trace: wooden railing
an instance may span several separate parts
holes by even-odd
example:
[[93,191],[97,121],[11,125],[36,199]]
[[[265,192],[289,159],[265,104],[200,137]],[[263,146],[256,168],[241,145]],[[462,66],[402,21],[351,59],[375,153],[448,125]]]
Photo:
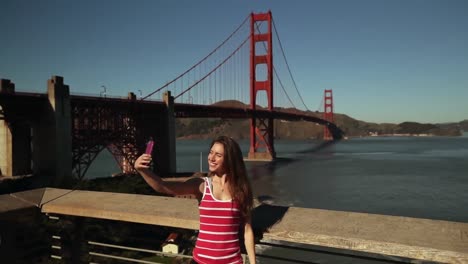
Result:
[[[301,251],[300,255],[305,255],[304,252],[315,254],[328,254],[352,258],[379,259],[389,262],[410,262],[425,261],[447,263],[468,263],[468,223],[464,223],[394,216],[279,206],[267,204],[257,204],[253,212],[253,224],[256,235],[258,248],[267,247],[276,247],[292,251]],[[46,188],[36,206],[43,213],[51,216],[102,219],[193,230],[197,230],[199,226],[197,200],[189,199],[143,195],[58,189]],[[314,263],[312,259],[297,259],[288,254],[289,261],[299,263]],[[285,256],[266,255],[259,250],[259,257],[283,260]],[[18,201],[27,200],[25,192],[15,196]]]

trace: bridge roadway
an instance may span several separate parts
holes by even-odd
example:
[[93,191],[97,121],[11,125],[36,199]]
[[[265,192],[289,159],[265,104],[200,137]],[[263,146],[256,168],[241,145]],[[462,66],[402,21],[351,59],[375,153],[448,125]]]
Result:
[[[256,232],[261,234],[261,242],[272,243],[288,243],[294,247],[318,246],[421,260],[448,263],[468,263],[468,223],[454,222],[383,215],[279,206],[257,203],[253,213],[253,225]],[[44,213],[54,215],[63,215],[95,218],[197,230],[199,226],[197,200],[144,195],[45,188],[7,195],[0,195],[0,215],[27,207],[39,208]]]
[[[336,125],[316,116],[303,114],[293,110],[277,110],[269,111],[265,109],[259,109],[253,110],[249,108],[233,107],[227,107],[215,105],[197,105],[181,103],[174,103],[174,114],[176,118],[239,118],[246,119],[254,116],[260,118],[269,118],[293,121],[303,121],[312,122],[329,127],[335,139],[341,139],[343,132]],[[34,115],[39,115],[43,111],[34,111],[42,108],[48,103],[47,94],[19,92],[13,93],[0,93],[0,102],[5,111],[15,108],[13,115],[17,119],[25,118],[26,120],[34,117]],[[164,108],[164,102],[160,101],[143,100],[136,100],[132,101],[127,98],[87,96],[83,95],[70,95],[71,102],[77,104],[95,104],[120,105],[125,108],[128,108],[136,103],[141,104],[142,109],[149,112],[156,111],[162,111]],[[6,112],[2,114],[7,115],[10,113]]]
[[331,132],[334,139],[342,139],[343,135],[343,131],[336,126],[335,124],[321,118],[316,117],[312,115],[303,114],[295,110],[275,110],[271,111],[264,109],[258,109],[254,110],[247,108],[242,108],[226,107],[214,105],[202,105],[180,104],[175,104],[174,106],[175,116],[180,118],[187,117],[191,118],[204,117],[231,118],[249,118],[254,117],[266,119],[267,118],[278,119],[292,121],[302,121],[313,122],[328,127]]

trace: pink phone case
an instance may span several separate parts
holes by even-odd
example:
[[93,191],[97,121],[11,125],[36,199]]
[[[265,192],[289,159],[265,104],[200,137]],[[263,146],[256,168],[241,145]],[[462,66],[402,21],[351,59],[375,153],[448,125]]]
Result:
[[154,142],[153,140],[149,140],[147,143],[146,147],[145,154],[151,154],[153,149]]

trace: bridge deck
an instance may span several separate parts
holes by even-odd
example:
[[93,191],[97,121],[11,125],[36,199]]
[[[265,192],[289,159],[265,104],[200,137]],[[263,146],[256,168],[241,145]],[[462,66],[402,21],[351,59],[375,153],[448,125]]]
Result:
[[[253,226],[258,231],[264,231],[262,240],[267,241],[284,241],[303,244],[352,250],[411,258],[452,263],[468,263],[468,223],[463,223],[371,214],[288,207],[261,204],[255,208],[253,215]],[[57,189],[47,188],[41,202],[42,212],[47,213],[89,217],[167,226],[198,230],[198,212],[196,200],[177,198],[142,195]]]

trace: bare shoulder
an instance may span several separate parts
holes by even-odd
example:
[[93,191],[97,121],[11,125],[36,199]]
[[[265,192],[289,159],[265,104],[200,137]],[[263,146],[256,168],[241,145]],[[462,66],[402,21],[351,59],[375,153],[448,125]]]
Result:
[[197,173],[188,179],[187,178],[187,182],[192,182],[190,183],[197,187],[199,192],[202,194],[204,193],[205,185],[205,181],[206,175],[198,175]]

